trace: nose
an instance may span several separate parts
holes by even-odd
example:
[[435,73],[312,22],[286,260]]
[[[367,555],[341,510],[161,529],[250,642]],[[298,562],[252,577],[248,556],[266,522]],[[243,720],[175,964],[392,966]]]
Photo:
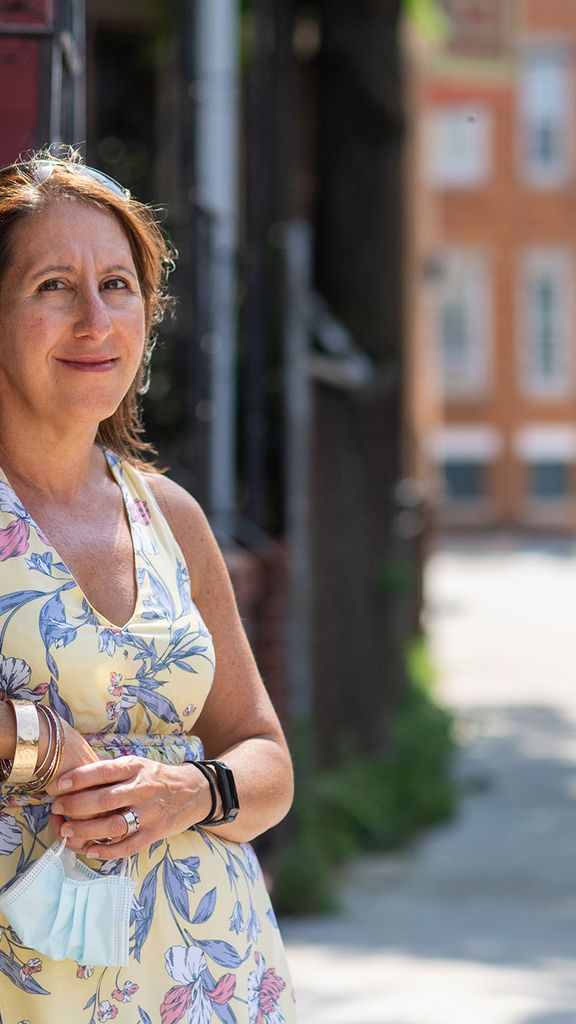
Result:
[[79,338],[92,338],[97,341],[105,340],[112,328],[112,322],[102,295],[97,288],[88,288],[78,291],[77,318],[74,325],[74,335]]

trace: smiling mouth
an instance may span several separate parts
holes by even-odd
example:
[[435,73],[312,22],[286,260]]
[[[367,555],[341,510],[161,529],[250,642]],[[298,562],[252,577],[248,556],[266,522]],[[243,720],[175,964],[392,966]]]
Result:
[[83,358],[69,359],[61,358],[57,361],[70,368],[83,371],[103,372],[114,367],[118,361],[118,357],[99,358],[81,357]]

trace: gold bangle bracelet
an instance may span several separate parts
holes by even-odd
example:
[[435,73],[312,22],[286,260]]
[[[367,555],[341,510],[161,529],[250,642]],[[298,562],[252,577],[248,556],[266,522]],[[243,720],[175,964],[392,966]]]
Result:
[[45,707],[41,704],[38,704],[37,707],[39,715],[41,714],[47,724],[48,736],[46,751],[44,758],[41,764],[37,764],[35,772],[35,778],[41,777],[51,760],[55,743],[55,732],[51,717],[46,711]]
[[51,718],[55,733],[55,739],[50,764],[44,772],[42,776],[38,777],[32,785],[34,790],[40,789],[45,790],[46,787],[59,772],[63,756],[63,747],[64,741],[62,725],[59,716],[51,707],[47,706],[43,709],[47,717]]
[[39,720],[37,708],[33,702],[9,699],[8,703],[13,707],[16,721],[16,747],[9,776],[2,780],[3,785],[23,785],[32,779],[34,774],[38,757],[39,737]]
[[48,709],[41,704],[37,704],[38,712],[46,721],[48,732],[48,741],[45,756],[41,764],[38,765],[35,771],[33,779],[26,785],[26,789],[30,793],[38,792],[44,790],[44,780],[50,770],[55,757],[57,741],[56,734],[56,728],[51,713],[51,709]]

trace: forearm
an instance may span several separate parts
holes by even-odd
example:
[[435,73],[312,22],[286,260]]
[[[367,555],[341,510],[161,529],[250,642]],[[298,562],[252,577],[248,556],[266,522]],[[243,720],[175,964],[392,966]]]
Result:
[[[127,756],[103,760],[81,766],[62,775],[57,784],[58,796],[52,807],[56,829],[67,836],[69,848],[106,860],[135,854],[158,839],[182,833],[203,820],[210,812],[211,800],[209,782],[192,762],[179,765],[165,765],[140,757]],[[281,820],[288,810],[292,799],[292,770],[289,755],[281,739],[266,735],[251,738],[227,747],[206,747],[207,757],[225,760],[234,773],[239,796],[240,811],[234,822],[213,828],[213,835],[236,842],[246,842],[265,831]],[[135,833],[126,834],[126,822],[121,812],[129,807],[137,813],[141,825]],[[108,836],[116,841],[110,845],[93,847],[94,841]],[[216,807],[216,816],[221,812],[221,807]],[[210,832],[210,826],[199,826]]]
[[247,842],[271,828],[285,817],[291,805],[293,797],[293,775],[290,756],[285,746],[272,737],[254,737],[245,740],[213,756],[223,761],[232,769],[238,793],[240,810],[235,821],[210,829],[209,825],[202,827],[225,839],[237,842]]

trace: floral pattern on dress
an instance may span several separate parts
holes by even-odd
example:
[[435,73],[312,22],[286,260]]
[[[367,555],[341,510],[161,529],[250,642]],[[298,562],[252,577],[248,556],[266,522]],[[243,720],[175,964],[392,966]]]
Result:
[[[183,555],[141,474],[106,451],[109,467],[121,490],[132,535],[137,586],[136,606],[130,620],[121,627],[108,621],[93,608],[67,567],[4,479],[0,479],[0,699],[15,697],[47,703],[84,734],[100,757],[135,755],[177,765],[203,758],[203,744],[192,731],[211,687],[215,668],[213,641],[192,599],[189,576]],[[0,914],[0,1005],[8,1023],[58,1024],[67,1019],[83,1024],[117,1020],[119,1024],[294,1024],[293,1001],[286,999],[287,970],[283,948],[258,861],[250,845],[233,843],[195,828],[154,843],[131,859],[131,873],[136,883],[130,921],[130,958],[125,970],[66,961],[56,963],[24,945]],[[16,786],[0,788],[0,890],[6,887],[51,845],[50,798],[45,794],[30,795]],[[97,862],[82,858],[105,874],[119,872],[121,861]]]

